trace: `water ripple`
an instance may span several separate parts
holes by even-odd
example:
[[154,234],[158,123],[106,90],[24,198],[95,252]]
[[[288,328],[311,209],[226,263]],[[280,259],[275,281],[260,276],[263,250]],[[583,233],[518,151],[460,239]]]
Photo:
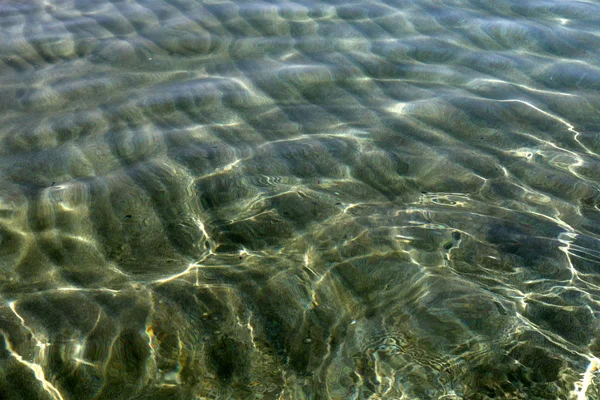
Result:
[[598,2],[452,0],[448,1],[193,1],[31,0],[0,3],[0,238],[0,331],[1,397],[56,400],[137,398],[386,399],[598,398],[600,279],[600,182],[598,22]]

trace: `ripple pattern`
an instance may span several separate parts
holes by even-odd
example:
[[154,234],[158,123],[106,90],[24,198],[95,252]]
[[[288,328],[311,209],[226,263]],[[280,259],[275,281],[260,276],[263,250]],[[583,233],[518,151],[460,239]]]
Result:
[[600,71],[600,2],[435,0],[301,1],[151,0],[5,0],[0,8],[0,398],[54,400],[171,399],[591,399],[600,396],[595,370],[600,367]]

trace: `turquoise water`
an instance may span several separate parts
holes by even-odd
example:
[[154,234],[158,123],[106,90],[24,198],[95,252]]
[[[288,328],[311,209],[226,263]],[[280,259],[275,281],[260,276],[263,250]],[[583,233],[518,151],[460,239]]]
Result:
[[9,400],[216,399],[600,399],[600,340],[600,5],[598,1],[437,0],[347,1],[3,0],[0,11],[0,398]]

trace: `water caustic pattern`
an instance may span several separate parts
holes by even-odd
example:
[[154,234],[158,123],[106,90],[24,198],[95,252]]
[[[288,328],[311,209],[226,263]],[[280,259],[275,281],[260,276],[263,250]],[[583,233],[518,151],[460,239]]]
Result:
[[599,398],[600,308],[600,4],[596,1],[369,0],[365,1],[29,0],[4,0],[0,10],[0,398],[13,400],[212,399],[588,399]]

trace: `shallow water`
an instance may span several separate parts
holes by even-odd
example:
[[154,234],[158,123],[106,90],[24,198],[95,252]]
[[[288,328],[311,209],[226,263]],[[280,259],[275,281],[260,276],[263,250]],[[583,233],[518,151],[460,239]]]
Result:
[[3,0],[0,9],[0,399],[107,399],[591,399],[600,397],[600,383],[594,375],[600,351],[600,47],[600,3],[596,1],[444,0],[348,1],[89,0]]

